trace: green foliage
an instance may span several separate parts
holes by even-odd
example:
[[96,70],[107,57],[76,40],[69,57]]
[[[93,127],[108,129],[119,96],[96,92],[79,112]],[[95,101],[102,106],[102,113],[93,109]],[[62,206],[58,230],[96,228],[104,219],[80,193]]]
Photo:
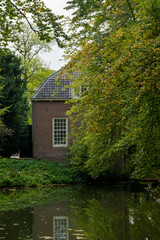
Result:
[[[21,32],[17,36],[17,31],[15,30],[14,29],[12,37],[13,41],[14,42],[10,43],[11,48],[15,51],[16,55],[20,57],[21,58],[22,74],[22,78],[24,82],[26,85],[26,93],[25,93],[28,100],[29,106],[30,106],[28,114],[28,123],[32,125],[32,109],[30,99],[35,92],[35,91],[49,75],[51,75],[54,71],[49,68],[42,60],[39,56],[41,52],[49,52],[51,49],[51,44],[53,44],[53,41],[48,43],[45,39],[43,41],[39,39],[38,33],[33,32],[27,24],[23,24],[23,28]],[[15,40],[18,39],[18,42]]]
[[[49,44],[46,40],[42,41],[40,40],[37,33],[35,33],[30,29],[28,25],[24,24],[23,25],[23,30],[17,37],[17,33],[15,30],[14,35],[14,37],[18,38],[18,43],[15,41],[12,42],[11,45],[15,52],[21,59],[22,64],[23,68],[23,77],[26,84],[30,83],[30,85],[33,81],[34,77],[34,81],[33,85],[36,85],[35,82],[36,81],[34,75],[36,74],[47,67],[40,58],[39,55],[42,52],[49,52],[51,49],[51,41]],[[36,88],[38,85],[39,87],[38,82]],[[53,40],[52,43],[53,45]]]
[[[60,16],[55,16],[49,8],[47,8],[42,0],[36,0],[32,1],[28,0],[19,1],[11,0],[1,0],[0,5],[0,42],[1,42],[0,46],[2,47],[6,46],[9,42],[13,42],[12,36],[15,31],[17,32],[17,39],[14,35],[14,41],[19,42],[18,36],[23,30],[23,26],[24,20],[29,26],[33,32],[37,33],[40,39],[48,42],[54,39],[57,41],[58,45],[62,47],[62,43],[61,42],[62,38],[66,38],[65,34],[59,21],[63,18]],[[31,18],[34,25],[30,22]]]
[[[4,107],[5,108],[1,108],[1,103],[0,105],[0,150],[1,150],[3,142],[6,137],[11,134],[10,130],[8,129],[7,128],[4,124],[2,120],[2,116],[5,114],[8,109]],[[1,97],[1,92],[3,88],[3,87],[0,86],[0,100],[2,96]]]
[[12,134],[12,135],[7,137],[6,141],[3,141],[1,154],[4,155],[2,154],[9,156],[13,153],[14,153],[18,152],[18,148],[20,144],[20,140],[21,130],[23,127],[22,125],[26,123],[27,119],[27,115],[28,107],[27,100],[24,94],[26,90],[26,86],[22,79],[21,60],[15,56],[11,54],[6,55],[1,53],[0,58],[0,66],[1,72],[0,70],[1,84],[3,85],[3,89],[1,91],[1,104],[2,108],[6,108],[8,109],[3,116],[3,122],[7,128],[11,130]]
[[[115,167],[115,161],[122,162],[122,169],[118,168],[121,172],[126,171],[124,164],[124,155],[128,156],[126,163],[133,172],[133,177],[140,178],[157,176],[160,165],[160,95],[159,77],[160,73],[159,61],[160,55],[160,27],[159,6],[158,1],[142,0],[144,1],[101,1],[81,1],[75,0],[69,2],[70,6],[76,9],[71,25],[71,29],[78,31],[78,35],[79,40],[75,40],[76,36],[72,30],[70,47],[74,44],[69,52],[72,59],[70,63],[70,72],[75,71],[79,71],[79,78],[73,81],[73,89],[84,85],[87,89],[75,103],[76,103],[68,113],[73,123],[73,131],[72,135],[74,139],[71,149],[76,155],[73,154],[71,161],[74,165],[79,164],[84,169],[94,178],[112,171]],[[83,147],[81,152],[76,150],[78,142],[87,148],[86,157],[84,160]],[[134,153],[130,154],[128,150],[136,145]],[[76,122],[79,122],[79,127],[74,126]],[[74,45],[76,46],[76,55],[74,49]],[[77,153],[78,155],[78,163],[77,162]],[[79,30],[81,22],[81,29]]]
[[[34,61],[36,63],[35,65],[33,74],[31,75],[29,80],[27,84],[27,97],[30,103],[30,99],[38,88],[44,81],[46,78],[55,72],[56,71],[52,70],[42,62],[42,60],[37,57],[31,62],[30,63],[31,65]],[[28,113],[28,124],[32,124],[32,108],[31,103],[30,106]],[[30,72],[31,68],[29,68],[29,70],[28,74]]]
[[83,179],[81,178],[73,172],[70,168],[66,167],[54,162],[50,162],[38,160],[8,159],[0,158],[0,187],[13,187],[34,186],[39,186],[53,184],[66,184],[70,183],[83,182]]

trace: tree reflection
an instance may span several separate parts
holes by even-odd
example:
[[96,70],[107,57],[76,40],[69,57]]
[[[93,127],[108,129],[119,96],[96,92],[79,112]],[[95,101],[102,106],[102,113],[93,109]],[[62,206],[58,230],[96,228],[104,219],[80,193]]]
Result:
[[121,191],[113,190],[107,193],[103,191],[101,198],[97,198],[97,196],[90,195],[88,199],[83,198],[83,195],[78,197],[80,198],[72,204],[71,213],[71,220],[74,226],[72,232],[76,239],[97,240],[160,240],[160,196],[159,192],[155,193],[151,192],[128,193],[130,192],[125,189],[121,189]]
[[129,209],[130,235],[130,239],[133,240],[144,240],[142,239],[149,240],[159,240],[160,238],[160,194],[158,193],[148,192],[146,193],[139,193],[137,194],[133,193],[130,198],[129,203]]
[[[126,211],[128,212],[125,207],[126,195],[122,188],[122,190],[106,192],[105,194],[103,193],[99,199],[90,197],[86,202],[82,197],[72,208],[71,213],[71,220],[74,226],[72,233],[79,239],[94,240],[108,240],[127,239],[127,231],[124,231],[128,223],[128,213],[126,217]],[[81,231],[81,236],[78,231],[78,230]]]

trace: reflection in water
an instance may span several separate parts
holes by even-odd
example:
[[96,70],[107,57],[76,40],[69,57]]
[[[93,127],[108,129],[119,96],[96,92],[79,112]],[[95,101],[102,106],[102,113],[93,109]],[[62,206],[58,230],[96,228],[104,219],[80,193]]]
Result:
[[59,217],[53,217],[53,239],[56,240],[68,240],[68,229],[69,231],[68,218],[66,217],[61,217],[57,216]]
[[[46,192],[39,194],[41,199],[34,202],[34,206],[31,208],[25,208],[25,192],[21,191],[22,196],[21,202],[14,194],[14,199],[10,200],[10,194],[8,194],[8,198],[5,196],[6,205],[10,206],[10,208],[1,209],[0,214],[0,239],[15,240],[21,239],[24,240],[44,240],[48,239],[57,240],[137,240],[160,240],[160,195],[159,191],[150,193],[146,191],[136,191],[132,189],[132,185],[120,186],[106,186],[88,186],[68,187],[56,189],[51,188],[42,191],[47,191],[50,200],[46,200]],[[4,196],[4,192],[0,197],[0,204]],[[14,205],[15,204],[16,208],[14,211]],[[18,208],[18,203],[20,207]]]
[[126,202],[128,196],[128,192],[124,189],[120,188],[105,188],[99,189],[99,187],[95,193],[94,187],[86,199],[86,193],[81,194],[81,199],[77,202],[75,201],[71,210],[71,218],[74,223],[75,228],[73,228],[73,232],[76,232],[76,229],[83,229],[83,233],[84,239],[91,240],[108,240],[127,239],[128,229],[129,229],[128,214],[128,208]]

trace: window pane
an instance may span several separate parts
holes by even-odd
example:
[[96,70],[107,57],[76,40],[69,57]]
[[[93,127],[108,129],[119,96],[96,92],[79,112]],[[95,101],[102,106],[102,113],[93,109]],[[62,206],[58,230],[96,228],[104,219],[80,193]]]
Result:
[[67,217],[54,217],[54,235],[53,239],[62,240],[68,240],[68,221]]
[[66,145],[67,143],[67,120],[65,119],[54,119],[54,145]]

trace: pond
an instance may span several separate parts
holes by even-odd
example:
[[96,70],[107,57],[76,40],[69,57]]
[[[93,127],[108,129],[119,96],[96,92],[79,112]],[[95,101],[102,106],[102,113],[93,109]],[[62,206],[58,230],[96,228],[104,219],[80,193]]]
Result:
[[140,186],[130,184],[120,185],[104,185],[98,185],[66,186],[23,189],[18,190],[14,189],[0,191],[0,239],[15,240],[44,240],[48,239],[57,240],[160,240],[160,192],[157,190],[151,191]]

